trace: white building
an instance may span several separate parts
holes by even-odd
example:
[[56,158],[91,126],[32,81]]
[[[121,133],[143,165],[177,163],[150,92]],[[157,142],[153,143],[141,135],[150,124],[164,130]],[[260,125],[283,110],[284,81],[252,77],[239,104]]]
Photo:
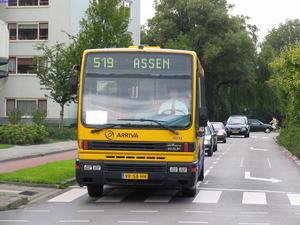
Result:
[[[7,24],[9,32],[9,61],[8,68],[10,72],[8,77],[0,79],[0,119],[0,125],[8,123],[7,114],[8,110],[16,108],[21,109],[28,113],[37,107],[48,111],[47,120],[53,123],[58,123],[60,106],[51,99],[45,98],[46,90],[42,90],[38,79],[35,74],[28,74],[28,62],[32,61],[33,56],[39,56],[43,53],[34,49],[34,45],[45,42],[50,46],[54,46],[57,42],[69,44],[70,41],[68,37],[63,31],[72,35],[78,34],[79,28],[79,22],[83,16],[89,4],[89,0],[10,0],[8,1],[0,1],[0,20]],[[140,45],[140,0],[120,0],[125,5],[129,7],[131,13],[128,31],[132,36],[135,45]],[[71,104],[70,106],[66,106],[64,112],[64,125],[67,126],[77,121],[77,108],[76,104]],[[23,121],[30,122],[30,118],[25,116]]]

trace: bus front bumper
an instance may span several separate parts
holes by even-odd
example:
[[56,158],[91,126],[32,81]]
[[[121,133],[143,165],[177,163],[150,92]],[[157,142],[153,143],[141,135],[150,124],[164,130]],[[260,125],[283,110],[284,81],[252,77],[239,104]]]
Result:
[[76,162],[76,178],[77,182],[80,186],[93,185],[120,185],[143,186],[154,186],[177,187],[189,187],[194,186],[197,181],[199,173],[199,168],[203,168],[199,163],[198,161],[191,163],[168,163],[136,162],[106,161],[89,161],[85,160],[83,161],[78,159]]

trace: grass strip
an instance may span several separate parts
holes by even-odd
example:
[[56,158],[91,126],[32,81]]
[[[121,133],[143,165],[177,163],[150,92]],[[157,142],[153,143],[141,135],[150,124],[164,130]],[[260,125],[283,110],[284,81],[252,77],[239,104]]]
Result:
[[14,147],[14,145],[6,144],[0,144],[0,149],[3,149],[10,148]]
[[75,177],[75,159],[70,160],[56,162],[53,162],[38,166],[30,168],[23,169],[8,173],[4,173],[0,174],[0,182],[4,181],[19,182],[29,183],[50,184],[59,184],[64,181],[71,178]]

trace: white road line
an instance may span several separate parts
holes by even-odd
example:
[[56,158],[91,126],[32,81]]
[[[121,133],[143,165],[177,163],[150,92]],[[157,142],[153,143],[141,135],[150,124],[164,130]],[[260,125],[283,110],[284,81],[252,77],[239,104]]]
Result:
[[104,210],[77,210],[78,213],[97,213],[104,212]]
[[187,213],[197,213],[210,214],[213,212],[211,211],[184,211]]
[[212,191],[200,190],[199,192],[193,201],[195,203],[216,203],[218,202],[221,195],[222,191]]
[[244,158],[246,157],[243,157],[240,164],[240,167],[243,167]]
[[266,194],[265,193],[251,192],[245,192],[244,191],[243,196],[242,204],[267,204],[266,198]]
[[288,197],[290,201],[291,205],[300,205],[300,194],[288,194]]
[[48,210],[23,210],[24,213],[47,213],[51,211]]
[[117,189],[112,191],[107,195],[100,198],[96,201],[94,202],[119,202],[132,193],[137,189]]
[[27,223],[30,221],[28,220],[0,220],[0,222],[8,222],[21,223]]
[[81,188],[79,189],[73,189],[66,192],[58,196],[47,201],[48,202],[70,202],[83,195],[87,193],[86,189],[81,189]]
[[89,223],[89,220],[60,220],[59,223]]
[[206,170],[205,174],[204,172],[204,177],[205,177],[209,174],[210,170]]
[[172,199],[174,195],[176,195],[179,190],[177,189],[178,190],[161,189],[156,191],[149,197],[143,202],[168,202]]
[[271,163],[269,158],[267,158],[269,166],[269,168],[272,168]]

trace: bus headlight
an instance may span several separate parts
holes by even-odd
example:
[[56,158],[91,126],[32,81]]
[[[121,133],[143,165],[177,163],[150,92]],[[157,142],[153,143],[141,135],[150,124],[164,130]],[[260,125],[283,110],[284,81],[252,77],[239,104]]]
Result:
[[178,172],[178,167],[170,167],[170,172]]
[[101,170],[101,165],[93,165],[93,170]]
[[92,170],[93,166],[92,168],[92,165],[84,165],[83,169],[86,170]]
[[97,171],[101,170],[101,165],[84,165],[83,168],[85,170],[99,170]]
[[188,172],[187,171],[187,167],[179,167],[179,172],[184,173]]

